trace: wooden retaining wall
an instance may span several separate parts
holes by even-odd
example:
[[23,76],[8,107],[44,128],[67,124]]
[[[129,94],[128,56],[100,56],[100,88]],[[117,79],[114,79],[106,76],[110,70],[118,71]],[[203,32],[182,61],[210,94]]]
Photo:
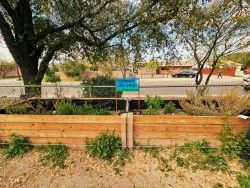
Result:
[[123,116],[96,116],[58,115],[0,115],[0,141],[8,141],[10,133],[15,133],[24,136],[29,137],[32,144],[45,144],[48,142],[54,143],[59,142],[74,147],[81,146],[85,144],[86,138],[93,139],[98,136],[100,132],[104,132],[108,131],[110,132],[115,131],[115,134],[121,136],[121,124]]
[[[0,115],[0,141],[9,141],[9,135],[12,133],[29,137],[32,144],[45,144],[48,142],[54,143],[59,142],[70,147],[82,147],[85,143],[86,138],[93,139],[97,137],[100,132],[114,132],[122,138],[123,147],[132,148],[134,141],[140,145],[160,145],[164,147],[182,146],[185,142],[196,141],[204,139],[210,142],[212,146],[217,146],[221,143],[217,139],[224,123],[225,125],[225,118],[221,117],[203,116],[157,116],[135,115],[132,113],[125,113],[120,116],[98,116],[56,115]],[[227,120],[234,126],[233,132],[237,132],[249,129],[250,120],[245,120],[235,117],[231,117]]]

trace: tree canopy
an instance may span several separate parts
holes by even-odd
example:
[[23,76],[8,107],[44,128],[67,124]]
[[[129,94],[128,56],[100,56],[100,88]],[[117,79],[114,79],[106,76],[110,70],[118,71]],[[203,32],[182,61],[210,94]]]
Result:
[[218,0],[216,1],[208,1],[205,3],[193,3],[188,7],[188,11],[184,14],[180,14],[175,24],[179,41],[184,44],[186,49],[192,53],[195,62],[198,68],[198,72],[196,78],[196,84],[199,85],[203,79],[202,70],[207,61],[212,61],[212,68],[210,73],[206,79],[205,84],[208,84],[211,75],[219,60],[225,56],[244,49],[249,46],[250,40],[250,27],[249,6],[243,3],[241,4],[236,1],[226,0]]
[[104,58],[106,53],[107,48],[115,46],[120,37],[126,37],[124,44],[132,46],[133,52],[138,55],[140,50],[147,48],[160,46],[163,42],[168,43],[167,39],[160,31],[159,23],[165,24],[170,21],[177,15],[178,11],[184,0],[171,0],[167,1],[161,0],[142,0],[138,1],[124,0],[97,0],[95,1],[83,0],[0,0],[0,27],[1,35],[14,59],[20,68],[22,73],[23,79],[25,85],[34,84],[40,85],[46,70],[52,58],[60,57],[60,54],[72,54],[79,53],[83,56],[91,56],[92,59]]

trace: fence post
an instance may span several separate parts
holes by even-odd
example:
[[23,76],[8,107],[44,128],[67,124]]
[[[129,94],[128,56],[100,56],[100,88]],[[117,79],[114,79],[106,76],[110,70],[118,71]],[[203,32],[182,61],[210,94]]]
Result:
[[127,145],[129,149],[132,149],[133,145],[133,113],[128,113],[127,120],[127,136],[128,140],[127,141]]
[[127,147],[127,113],[123,113],[122,115],[121,113],[121,135],[122,143],[122,147],[125,148]]

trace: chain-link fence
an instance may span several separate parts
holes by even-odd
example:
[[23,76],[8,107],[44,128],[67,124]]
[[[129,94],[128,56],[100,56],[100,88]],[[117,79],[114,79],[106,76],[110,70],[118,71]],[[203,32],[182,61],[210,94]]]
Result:
[[[198,85],[200,86],[194,85],[142,85],[139,87],[139,91],[133,92],[115,92],[115,86],[100,86],[86,87],[79,84],[43,84],[39,86],[24,85],[19,83],[13,83],[9,84],[0,84],[0,98],[25,98],[25,92],[28,87],[30,91],[35,90],[41,91],[41,97],[44,98],[105,98],[131,98],[140,97],[142,98],[148,95],[152,97],[157,96],[155,95],[165,98],[183,98],[187,97],[187,91],[195,91],[199,88],[205,87],[205,85]],[[209,93],[214,96],[218,95],[222,89],[226,91],[238,86],[238,87],[241,85],[208,85]],[[242,92],[245,92],[242,85]]]

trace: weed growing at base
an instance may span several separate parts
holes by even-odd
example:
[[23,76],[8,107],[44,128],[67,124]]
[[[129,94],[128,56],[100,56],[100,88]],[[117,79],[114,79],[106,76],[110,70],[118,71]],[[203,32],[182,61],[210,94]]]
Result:
[[57,166],[58,166],[63,169],[64,168],[66,167],[66,163],[65,162],[68,156],[67,146],[63,145],[59,143],[61,142],[54,144],[49,143],[46,145],[41,146],[37,147],[38,151],[45,153],[46,154],[42,157],[41,161],[44,166],[46,165],[50,165],[53,169],[54,168]]
[[20,136],[14,133],[10,135],[10,140],[8,144],[4,147],[4,151],[3,154],[5,158],[5,159],[9,159],[14,157],[17,156],[20,158],[22,158],[25,153],[33,148],[33,147],[29,142],[29,138],[27,137]]
[[99,158],[100,159],[107,161],[109,164],[113,162],[114,169],[118,175],[120,171],[120,169],[119,168],[125,165],[127,160],[129,163],[131,159],[132,154],[131,156],[128,149],[122,148],[122,142],[120,137],[119,136],[115,136],[114,131],[112,133],[106,132],[101,132],[98,137],[94,140],[90,141],[87,139],[85,143],[86,145],[86,151],[90,156],[94,156]]

